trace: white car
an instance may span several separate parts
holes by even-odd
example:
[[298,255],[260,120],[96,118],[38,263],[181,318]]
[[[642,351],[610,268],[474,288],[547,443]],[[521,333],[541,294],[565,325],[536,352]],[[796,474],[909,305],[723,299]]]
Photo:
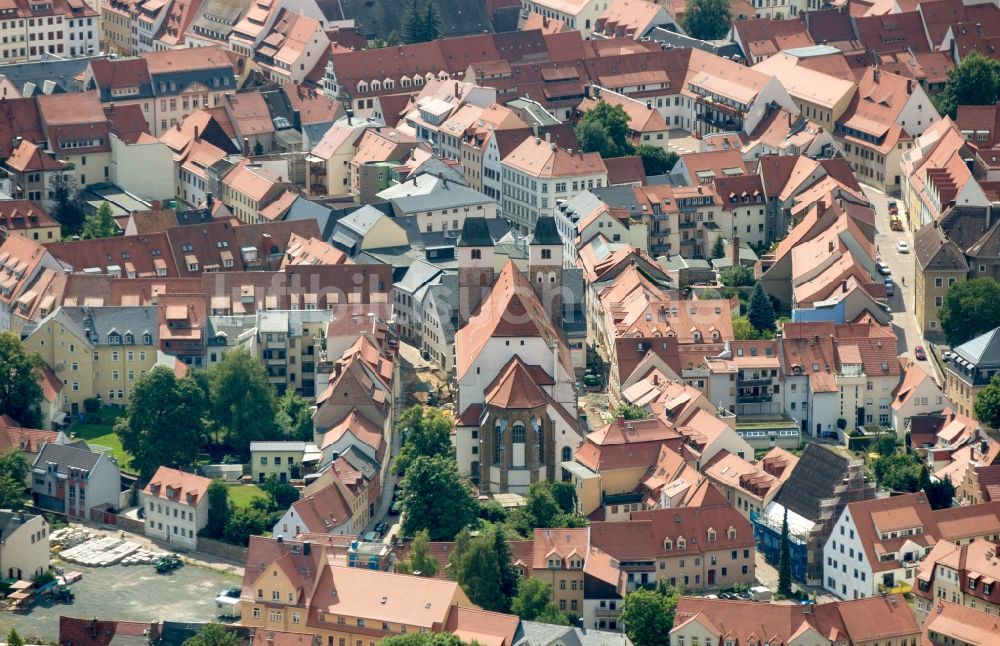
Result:
[[877,269],[883,276],[887,276],[891,275],[891,270],[887,264],[883,261],[879,260],[876,264]]
[[896,249],[898,253],[905,254],[909,254],[909,247],[907,242],[901,240],[896,243]]

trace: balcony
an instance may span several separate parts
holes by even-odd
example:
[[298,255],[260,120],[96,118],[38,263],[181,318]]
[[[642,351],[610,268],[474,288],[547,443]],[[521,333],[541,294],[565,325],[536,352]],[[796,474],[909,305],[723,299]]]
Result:
[[738,131],[743,129],[742,119],[735,119],[718,115],[714,115],[711,113],[701,113],[697,115],[697,120],[701,121],[709,125],[722,130],[731,131]]
[[765,386],[770,386],[772,382],[771,378],[762,378],[742,379],[742,378],[738,380],[738,386],[742,387]]
[[596,608],[595,611],[595,616],[603,618],[615,618],[620,616],[620,609],[614,608]]
[[654,253],[665,253],[669,250],[669,246],[665,244],[654,244],[650,246],[650,251]]
[[894,585],[880,584],[878,586],[880,594],[908,594],[912,592],[912,586],[905,582],[901,582]]
[[[697,221],[692,219],[684,219],[679,222],[679,228],[684,229],[688,229],[693,228],[697,226]],[[691,207],[691,210],[693,210],[697,207]]]
[[751,395],[745,396],[737,395],[736,400],[737,404],[760,403],[768,403],[772,402],[772,395]]

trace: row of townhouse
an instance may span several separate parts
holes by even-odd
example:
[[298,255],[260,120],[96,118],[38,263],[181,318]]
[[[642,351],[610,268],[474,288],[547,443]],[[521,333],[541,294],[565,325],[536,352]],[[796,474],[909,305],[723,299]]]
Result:
[[[840,598],[853,599],[920,590],[920,581],[929,581],[937,563],[927,559],[937,550],[937,558],[952,551],[980,552],[978,545],[992,546],[1000,537],[1000,501],[932,510],[925,494],[919,492],[847,504],[837,520],[832,533],[824,546],[824,588]],[[925,583],[923,593],[929,592]]]
[[414,633],[449,633],[480,642],[512,646],[521,628],[517,616],[484,611],[472,604],[457,582],[397,574],[360,564],[359,549],[334,542],[336,538],[309,537],[301,541],[252,536],[241,589],[240,612],[244,624],[271,634],[307,630],[325,643],[341,645],[374,642],[390,635]]
[[0,64],[40,60],[47,55],[68,56],[72,57],[96,54],[99,50],[99,21],[97,12],[87,3],[76,0],[18,0],[5,4],[0,10]]

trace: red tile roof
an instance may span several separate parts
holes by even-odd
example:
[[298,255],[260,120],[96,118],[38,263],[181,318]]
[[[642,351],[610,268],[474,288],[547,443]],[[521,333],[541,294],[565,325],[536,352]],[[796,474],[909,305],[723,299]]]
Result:
[[161,466],[157,470],[143,491],[144,494],[164,500],[188,505],[193,507],[198,506],[207,494],[207,490],[212,481],[208,478],[191,473]]

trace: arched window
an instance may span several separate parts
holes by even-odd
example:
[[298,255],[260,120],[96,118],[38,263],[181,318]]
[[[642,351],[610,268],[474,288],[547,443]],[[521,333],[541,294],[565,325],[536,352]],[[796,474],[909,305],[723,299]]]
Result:
[[494,434],[494,449],[493,462],[495,465],[499,465],[503,464],[504,444],[504,425],[498,422]]
[[523,424],[518,422],[513,425],[512,430],[512,443],[519,443],[523,444],[525,441],[525,428]]
[[570,461],[572,458],[572,452],[570,447],[563,447],[562,452],[562,461]]
[[513,467],[521,467],[525,466],[525,436],[526,436],[524,423],[519,422],[515,422],[512,427],[512,450],[511,463]]

